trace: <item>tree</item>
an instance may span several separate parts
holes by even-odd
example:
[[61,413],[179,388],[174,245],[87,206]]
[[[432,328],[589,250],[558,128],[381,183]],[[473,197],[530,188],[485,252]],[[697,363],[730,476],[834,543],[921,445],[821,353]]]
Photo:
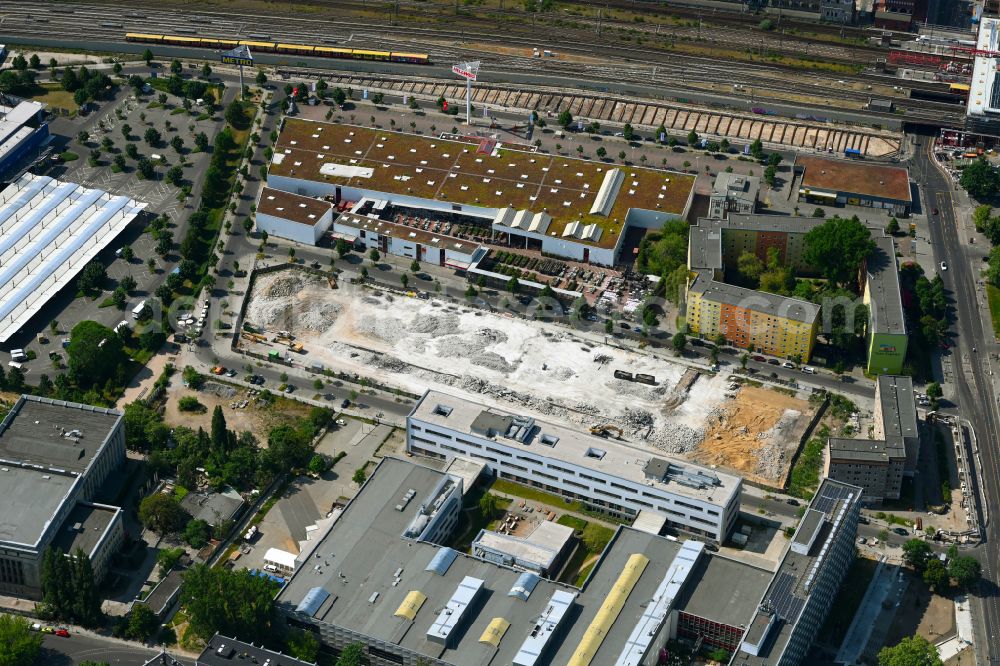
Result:
[[687,337],[682,331],[678,331],[672,338],[672,345],[677,355],[682,355],[687,343]]
[[111,297],[114,304],[119,310],[124,310],[127,303],[127,291],[119,285],[112,293]]
[[180,185],[183,181],[183,170],[180,166],[176,165],[168,169],[164,177],[165,182],[174,186]]
[[319,654],[320,644],[314,633],[310,631],[298,630],[291,630],[285,643],[289,655],[297,659],[311,663],[316,663]]
[[963,169],[959,183],[973,198],[983,201],[993,198],[1000,189],[1000,174],[994,166],[983,158],[980,158]]
[[923,574],[923,581],[936,592],[940,593],[947,588],[949,580],[948,572],[944,564],[938,558],[931,558],[926,564]]
[[381,258],[380,252],[376,248],[372,248],[369,252],[369,257],[374,266]]
[[921,539],[909,539],[902,547],[904,561],[916,570],[922,572],[932,554],[932,551],[928,543]]
[[201,72],[202,77],[206,78],[210,77],[212,73],[212,69],[207,62],[202,65]]
[[125,154],[130,158],[134,160],[139,158],[138,150],[136,144],[132,143],[127,143],[125,147]]
[[364,643],[356,642],[348,645],[341,651],[335,666],[361,666],[364,658]]
[[138,511],[139,519],[145,527],[162,535],[176,532],[182,529],[186,523],[187,515],[174,495],[161,492],[157,492],[143,499],[140,503]]
[[971,556],[963,555],[956,555],[951,557],[948,564],[948,573],[958,586],[964,588],[968,588],[978,581],[981,575],[981,566],[980,562]]
[[141,57],[146,63],[149,67],[154,56],[150,49],[146,48]]
[[930,398],[937,399],[941,398],[943,394],[941,386],[938,382],[934,381],[927,384],[926,389],[926,395]]
[[268,80],[266,74],[262,70],[258,70],[256,75],[255,80],[256,85],[260,86],[264,86]]
[[359,485],[363,484],[367,478],[364,468],[357,468],[352,477],[353,482]]
[[878,666],[944,666],[939,656],[938,648],[922,636],[904,638],[895,646],[882,648],[878,654]]
[[32,54],[29,59],[28,63],[31,69],[38,70],[41,68],[41,62],[39,56],[36,54]]
[[626,122],[623,127],[623,138],[627,141],[631,141],[635,138],[635,134],[634,129],[630,123]]
[[112,159],[112,163],[115,169],[119,171],[123,171],[126,167],[126,161],[125,156],[119,153],[115,155]]
[[760,258],[752,252],[745,251],[739,255],[737,262],[737,269],[741,277],[750,282],[757,282],[764,270],[764,265]]
[[699,137],[697,133],[692,129],[687,136],[687,142],[688,146],[695,146],[698,142]]
[[232,636],[266,636],[273,630],[274,614],[273,598],[276,591],[276,583],[253,575],[247,570],[213,569],[200,563],[187,571],[184,575],[180,593],[180,602],[188,614],[190,630],[195,636],[206,639],[217,633]]
[[[626,159],[627,155],[625,151],[623,150],[618,153],[618,157],[620,161],[624,163]],[[578,148],[582,148],[582,146],[578,146]]]
[[564,109],[559,115],[557,120],[560,126],[567,128],[572,124],[573,120],[573,116],[568,109]]
[[601,146],[597,148],[595,152],[598,158],[603,159],[605,158],[607,154],[607,150],[602,146]]
[[761,160],[763,157],[763,148],[761,140],[758,138],[753,141],[750,145],[750,153],[754,160]]
[[194,548],[200,549],[206,545],[211,537],[212,530],[210,525],[206,521],[199,519],[189,520],[184,529],[183,535],[184,541]]
[[181,546],[176,548],[160,550],[157,555],[157,562],[159,566],[159,574],[161,578],[165,577],[169,572],[178,565],[185,552]]
[[857,279],[860,266],[876,247],[867,227],[855,216],[849,219],[834,217],[809,231],[805,236],[803,258],[806,264],[814,266],[820,275],[838,285],[850,283]]
[[130,639],[145,642],[158,632],[160,626],[158,615],[144,603],[134,603],[131,610],[128,615],[125,630],[125,636]]
[[78,323],[71,331],[70,342],[67,348],[69,371],[72,377],[82,386],[103,385],[107,379],[116,376],[120,365],[127,359],[119,339],[110,329],[94,321],[85,320]]
[[155,170],[153,164],[149,159],[142,157],[137,162],[136,167],[136,171],[139,176],[144,179],[150,180],[155,177]]
[[77,286],[79,290],[86,294],[91,294],[95,292],[99,292],[103,287],[107,280],[106,268],[99,261],[92,261],[86,264],[77,279]]
[[30,666],[36,663],[40,654],[43,637],[41,633],[32,631],[30,622],[25,617],[3,614],[0,618],[0,666]]
[[400,281],[404,289],[408,286],[409,278],[408,274],[404,273],[403,272],[400,276]]
[[144,139],[149,145],[154,147],[160,143],[161,139],[161,135],[159,131],[152,127],[148,127],[144,133]]
[[892,235],[899,233],[900,227],[898,220],[894,216],[886,226],[885,230],[887,234]]
[[482,495],[479,501],[479,507],[481,516],[486,520],[489,521],[496,517],[499,509],[499,498],[494,494],[487,492]]
[[234,127],[242,129],[246,127],[248,123],[242,103],[235,99],[228,104],[224,115],[226,122]]
[[769,167],[770,166],[776,167],[781,163],[783,159],[780,153],[775,152],[771,152],[768,157],[767,163]]
[[209,141],[207,135],[203,132],[199,132],[194,136],[194,140],[197,150],[202,152],[207,151],[209,145]]
[[16,70],[23,71],[28,69],[28,61],[21,55],[17,55],[12,58],[11,65]]
[[175,75],[180,75],[183,70],[183,65],[178,59],[174,59],[171,63],[169,68],[171,73]]
[[764,171],[763,178],[765,182],[768,187],[774,187],[776,183],[776,168],[772,166],[767,166]]

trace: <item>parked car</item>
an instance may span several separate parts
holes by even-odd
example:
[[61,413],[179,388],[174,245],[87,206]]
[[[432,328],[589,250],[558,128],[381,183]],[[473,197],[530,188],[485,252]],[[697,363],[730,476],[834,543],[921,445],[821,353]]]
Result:
[[792,506],[800,506],[800,502],[797,499],[793,498],[789,498],[785,500],[786,503]]
[[947,271],[948,269],[947,263],[943,261],[940,263],[940,267],[941,271]]
[[342,427],[347,425],[347,423],[345,419],[340,418],[335,421],[336,425],[340,426]]
[[341,408],[348,408],[350,405],[350,400],[345,398],[342,402],[341,404]]
[[777,359],[772,358],[767,360],[767,363],[775,366],[780,365],[780,361]]
[[893,528],[893,532],[900,535],[901,536],[909,536],[909,531],[905,528],[901,527]]
[[858,540],[857,544],[863,545],[867,544],[867,539],[864,537],[860,537]]
[[751,357],[753,361],[760,362],[766,362],[766,358],[762,356],[758,355],[754,355]]
[[65,629],[60,628],[54,632],[56,636],[61,637],[69,637],[70,633]]
[[807,374],[816,374],[816,369],[810,366],[802,366],[801,371]]
[[781,364],[785,368],[793,369],[796,367],[795,364],[790,361],[786,361]]

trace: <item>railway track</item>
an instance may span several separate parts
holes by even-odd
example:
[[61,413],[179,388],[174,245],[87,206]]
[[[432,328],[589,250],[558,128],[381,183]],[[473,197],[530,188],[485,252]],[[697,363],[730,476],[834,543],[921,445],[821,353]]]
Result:
[[[732,63],[701,56],[650,53],[647,49],[610,45],[597,47],[609,63],[594,62],[595,43],[564,39],[558,42],[560,53],[579,57],[577,61],[510,55],[484,56],[482,50],[452,46],[456,43],[487,43],[494,35],[432,28],[407,27],[408,38],[402,38],[381,24],[365,23],[324,22],[313,18],[284,17],[281,22],[272,22],[265,36],[270,40],[298,43],[334,44],[385,49],[418,50],[430,54],[434,60],[445,63],[461,59],[484,59],[484,69],[541,72],[612,81],[631,81],[704,92],[706,85],[724,81],[731,82],[736,90],[755,89],[766,99],[766,93],[817,97],[814,106],[824,106],[831,90],[844,83],[865,85],[865,76],[845,76],[837,80],[816,74],[792,79],[788,68],[773,64]],[[263,15],[244,15],[238,19],[216,12],[201,11],[185,15],[149,10],[129,11],[110,21],[103,6],[73,5],[66,11],[39,16],[36,5],[14,2],[5,4],[0,32],[15,31],[17,35],[49,38],[62,35],[78,39],[82,26],[87,26],[88,37],[120,42],[125,31],[189,34],[204,34],[207,24],[213,36],[234,38],[261,37],[260,28],[252,27]],[[908,117],[929,117],[954,110],[954,105],[922,100],[918,105],[901,99],[896,102]],[[508,46],[521,46],[525,51],[538,45],[538,39],[509,35],[504,40]],[[839,98],[865,102],[870,93],[841,87],[835,91]],[[296,56],[287,56],[292,65]]]

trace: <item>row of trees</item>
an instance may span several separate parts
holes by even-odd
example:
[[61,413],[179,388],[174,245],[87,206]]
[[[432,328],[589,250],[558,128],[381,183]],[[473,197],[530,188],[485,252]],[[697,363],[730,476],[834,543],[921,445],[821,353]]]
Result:
[[85,66],[81,66],[77,71],[69,67],[64,68],[59,80],[61,87],[74,95],[74,102],[81,107],[89,101],[110,99],[114,91],[114,85],[112,79],[105,73],[95,70],[90,70]]
[[101,607],[101,599],[88,555],[78,548],[70,557],[60,549],[50,547],[43,555],[41,571],[41,582],[43,598],[37,609],[42,617],[76,623],[89,627],[98,626],[103,619]]
[[923,577],[924,581],[939,594],[945,591],[952,580],[959,587],[967,589],[976,583],[981,575],[981,563],[971,556],[959,554],[957,546],[953,545],[949,548],[947,566],[935,556],[929,544],[921,539],[910,539],[903,546],[904,561]]

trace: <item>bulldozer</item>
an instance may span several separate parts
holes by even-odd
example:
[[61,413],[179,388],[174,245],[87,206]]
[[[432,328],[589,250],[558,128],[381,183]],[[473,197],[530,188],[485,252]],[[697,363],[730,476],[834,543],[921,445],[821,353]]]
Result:
[[615,438],[622,439],[624,432],[622,428],[611,424],[600,424],[591,427],[590,432],[591,434],[604,437],[610,437],[614,434]]

